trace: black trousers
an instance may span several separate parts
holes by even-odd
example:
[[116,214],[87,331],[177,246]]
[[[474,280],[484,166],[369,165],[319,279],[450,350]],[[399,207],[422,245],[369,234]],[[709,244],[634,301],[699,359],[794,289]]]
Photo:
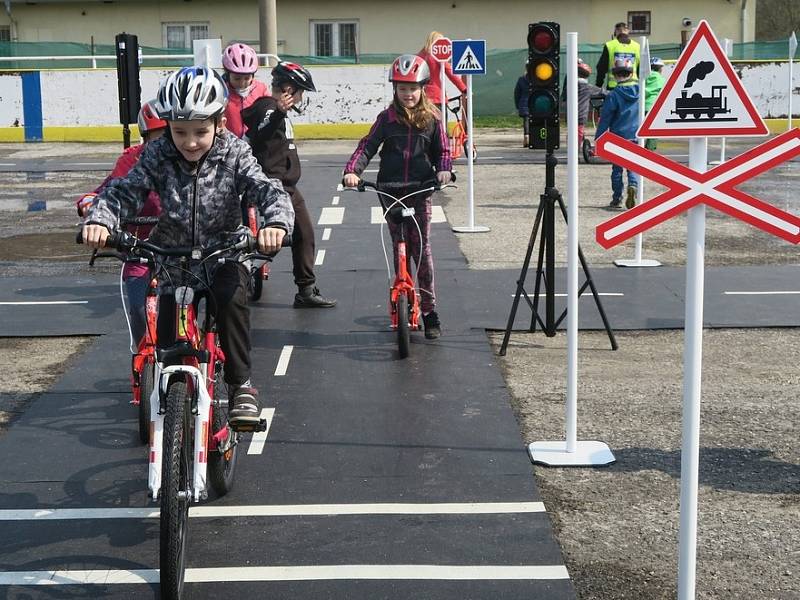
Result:
[[314,274],[315,246],[314,231],[311,218],[302,195],[297,188],[290,186],[285,186],[285,190],[290,194],[295,213],[294,230],[292,237],[293,272],[295,284],[300,288],[313,285],[316,279]]
[[[238,385],[250,379],[251,367],[250,317],[247,294],[247,288],[249,273],[243,265],[235,263],[224,263],[217,268],[212,281],[212,298],[206,298],[206,308],[215,318],[221,346],[226,357],[225,368],[225,382],[232,385]],[[158,348],[165,348],[175,344],[175,299],[173,294],[164,294],[160,296],[157,332]]]

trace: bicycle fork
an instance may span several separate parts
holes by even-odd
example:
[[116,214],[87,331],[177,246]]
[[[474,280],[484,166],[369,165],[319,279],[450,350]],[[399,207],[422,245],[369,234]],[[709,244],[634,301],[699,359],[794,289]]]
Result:
[[194,419],[193,468],[193,489],[189,491],[193,501],[197,502],[207,497],[207,466],[208,456],[207,451],[210,426],[210,418],[212,401],[205,385],[206,378],[204,372],[208,367],[204,363],[201,368],[187,365],[176,365],[165,367],[161,363],[157,363],[157,378],[159,385],[154,387],[151,397],[151,428],[148,479],[148,485],[152,500],[158,500],[160,492],[162,475],[164,413],[161,409],[161,399],[166,397],[170,376],[174,374],[184,374],[192,378],[197,410]]

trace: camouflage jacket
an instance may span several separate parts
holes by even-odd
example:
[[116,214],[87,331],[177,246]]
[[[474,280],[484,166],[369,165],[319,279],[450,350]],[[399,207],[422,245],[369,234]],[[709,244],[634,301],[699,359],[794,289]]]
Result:
[[264,218],[264,225],[283,228],[291,235],[294,222],[294,213],[291,200],[279,180],[271,179],[264,175],[248,144],[225,130],[217,136],[211,149],[204,159],[195,165],[187,162],[167,135],[147,145],[139,161],[125,177],[114,180],[95,198],[85,222],[104,225],[112,231],[118,229],[120,218],[136,217],[151,191],[157,192],[161,199],[161,213],[159,221],[150,234],[149,241],[164,247],[205,246],[223,241],[242,224],[242,200],[257,205]]

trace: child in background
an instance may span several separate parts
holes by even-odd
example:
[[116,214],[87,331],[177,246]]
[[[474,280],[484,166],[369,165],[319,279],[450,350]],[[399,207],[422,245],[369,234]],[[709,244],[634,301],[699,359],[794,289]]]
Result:
[[246,138],[264,172],[268,177],[279,179],[291,197],[295,214],[294,231],[292,244],[293,274],[298,290],[294,302],[294,308],[328,308],[336,305],[336,300],[324,297],[315,285],[314,263],[316,256],[313,224],[303,197],[296,186],[301,174],[300,161],[294,141],[293,128],[287,113],[293,109],[297,111],[304,92],[317,92],[309,71],[296,63],[280,62],[272,70],[272,96],[261,97],[241,113],[247,131]]
[[[655,102],[657,97],[663,88],[666,82],[665,78],[661,73],[664,63],[661,58],[653,56],[650,61],[651,71],[645,82],[645,111],[649,112]],[[651,138],[646,140],[645,145],[647,149],[655,151],[657,148],[657,139]]]
[[594,95],[601,93],[601,89],[589,83],[588,78],[592,72],[591,67],[581,59],[577,58],[577,74],[578,78],[577,82],[578,94],[578,144],[580,149],[583,144],[583,140],[585,136],[585,126],[587,121],[590,108],[590,98]]
[[[638,106],[639,88],[638,82],[633,79],[633,62],[628,59],[616,59],[612,72],[616,84],[604,101],[596,134],[596,139],[609,130],[623,138],[635,142],[639,112]],[[609,208],[621,208],[623,188],[622,166],[612,165],[611,179],[612,185],[612,199]],[[636,174],[628,170],[627,175],[628,182],[626,202],[626,208],[634,207],[638,186],[638,180]]]
[[[448,141],[439,113],[427,98],[423,88],[430,78],[430,72],[424,59],[416,55],[404,54],[393,62],[389,77],[394,89],[392,105],[379,114],[368,135],[361,140],[344,169],[343,184],[349,187],[357,186],[362,172],[380,148],[380,162],[377,184],[398,197],[417,189],[422,184],[435,179],[442,185],[451,182],[451,158]],[[435,309],[435,299],[433,261],[429,239],[432,208],[431,197],[418,195],[409,199],[421,232],[415,226],[407,229],[407,239],[410,255],[417,261],[417,278],[421,296],[421,305],[426,339],[435,339],[441,335],[441,324]],[[399,232],[399,225],[388,223],[395,249]],[[393,260],[397,268],[397,255]]]
[[265,84],[254,78],[259,66],[258,57],[254,49],[245,44],[238,43],[228,45],[223,52],[222,61],[225,72],[223,77],[226,81],[229,92],[229,99],[225,114],[227,121],[226,128],[239,138],[243,138],[246,132],[246,128],[243,122],[241,114],[243,110],[250,106],[260,97],[269,96],[269,90]]
[[526,67],[525,72],[517,81],[514,91],[514,102],[519,116],[523,122],[523,142],[522,147],[527,148],[529,144],[529,119],[528,121],[529,111],[530,81],[527,71],[527,67],[528,63],[526,61]]
[[[84,218],[95,197],[114,179],[126,176],[139,159],[147,144],[161,137],[168,125],[166,121],[157,116],[155,109],[155,101],[151,100],[141,107],[138,117],[138,126],[143,143],[125,149],[108,176],[94,191],[79,198],[77,202],[77,209],[80,216]],[[127,308],[133,342],[138,349],[144,336],[146,323],[145,310],[145,297],[150,278],[150,271],[146,265],[129,263],[124,263],[122,273],[128,304]],[[158,216],[160,212],[160,200],[158,194],[151,191],[137,216]],[[146,239],[149,235],[152,225],[128,225],[127,230],[141,239]]]
[[[138,214],[152,189],[159,194],[162,209],[159,222],[151,231],[150,241],[164,247],[192,247],[226,242],[242,226],[241,199],[257,204],[266,224],[257,235],[259,250],[264,253],[278,252],[285,233],[291,234],[294,217],[290,199],[279,181],[264,176],[247,143],[225,130],[226,83],[212,69],[194,65],[175,72],[160,85],[156,106],[158,114],[168,122],[169,128],[163,137],[147,145],[139,160],[126,177],[114,180],[93,200],[82,231],[84,242],[94,248],[103,248],[110,232],[116,229],[120,219]],[[234,429],[251,430],[259,422],[260,410],[256,389],[251,385],[250,328],[247,286],[250,275],[246,267],[237,262],[213,263],[204,264],[212,279],[211,293],[215,301],[207,304],[215,313],[221,345],[226,357],[225,375],[230,401],[229,422]],[[174,341],[175,300],[167,280],[160,296],[157,338],[160,347],[169,347]],[[167,270],[176,280],[181,277],[179,264],[168,260]]]

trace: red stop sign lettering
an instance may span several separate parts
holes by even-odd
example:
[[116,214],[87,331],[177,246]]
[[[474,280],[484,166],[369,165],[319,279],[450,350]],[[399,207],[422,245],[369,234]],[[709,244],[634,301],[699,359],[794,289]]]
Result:
[[438,62],[445,62],[450,60],[452,55],[452,43],[450,39],[446,38],[440,38],[433,43],[431,47],[431,54]]

